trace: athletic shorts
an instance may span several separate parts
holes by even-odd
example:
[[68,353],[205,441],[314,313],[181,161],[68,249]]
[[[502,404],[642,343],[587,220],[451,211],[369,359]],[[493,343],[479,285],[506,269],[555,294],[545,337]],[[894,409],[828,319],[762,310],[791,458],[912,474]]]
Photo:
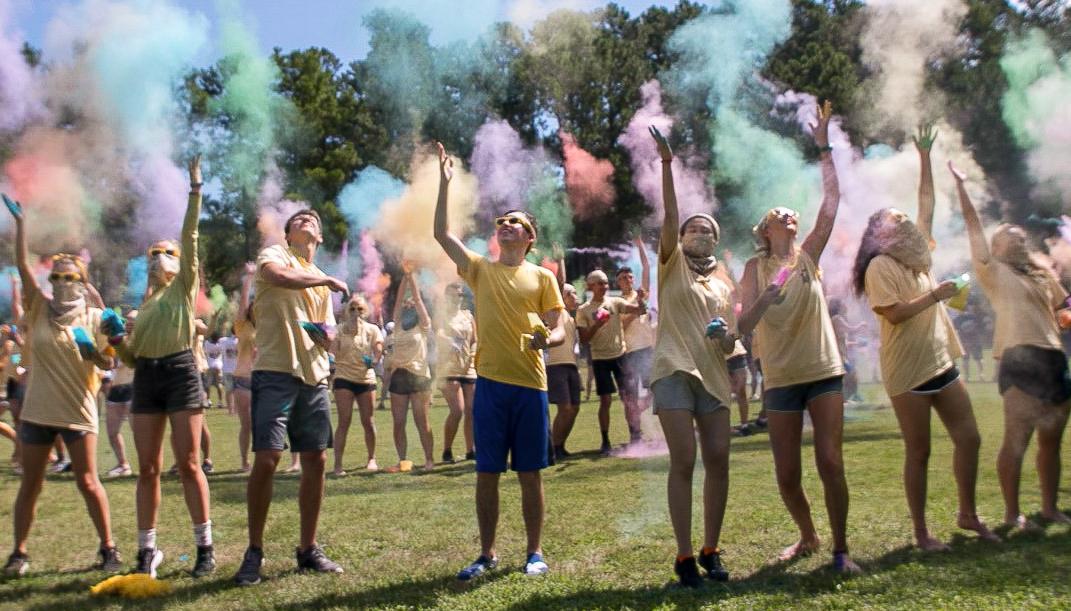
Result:
[[726,360],[727,369],[729,373],[748,369],[747,356],[745,355],[737,355]]
[[341,378],[335,377],[332,384],[333,390],[346,390],[350,392],[355,396],[368,392],[374,391],[376,388],[376,384],[359,383]]
[[449,376],[445,377],[446,381],[455,382],[459,383],[463,385],[475,385],[476,381],[476,378],[459,376]]
[[709,414],[726,407],[722,402],[708,392],[703,385],[700,379],[693,375],[682,371],[674,371],[671,375],[660,378],[652,383],[651,389],[653,397],[653,413],[657,413],[661,410],[681,409],[690,411],[698,415]]
[[127,384],[111,385],[106,397],[106,401],[112,403],[126,403],[131,401],[133,396],[133,383]]
[[429,391],[431,387],[431,378],[417,375],[405,369],[395,369],[391,376],[389,386],[389,392],[397,394],[410,394]]
[[548,467],[549,431],[550,420],[547,393],[541,390],[493,381],[482,377],[477,377],[473,406],[474,437],[476,452],[476,471],[486,473],[501,473],[507,471],[507,456],[511,470],[523,472],[539,470]]
[[136,361],[131,412],[137,414],[168,414],[184,410],[203,409],[203,391],[200,376],[192,352],[187,350],[157,359],[139,358]]
[[20,383],[16,378],[9,377],[6,384],[6,396],[9,401],[20,401],[24,398],[25,392],[25,384]]
[[559,364],[546,366],[548,386],[547,396],[548,402],[558,405],[562,404],[579,405],[582,386],[577,366],[572,364]]
[[234,388],[234,374],[230,373],[223,372],[223,380],[224,386],[226,391],[232,391]]
[[1062,351],[1029,345],[1017,345],[1004,350],[999,360],[997,381],[999,391],[1002,395],[1013,386],[1027,394],[1051,404],[1062,404],[1071,398],[1071,375],[1066,357]]
[[653,365],[654,351],[653,347],[649,347],[625,353],[621,358],[624,371],[629,381],[629,389],[633,389],[637,383],[644,388],[650,388],[651,381],[650,376]]
[[237,391],[245,391],[250,392],[252,389],[252,385],[251,378],[246,376],[233,376],[233,385],[232,390]]
[[63,428],[41,425],[21,420],[19,427],[18,436],[22,443],[34,445],[49,445],[53,444],[57,435],[61,436],[65,444],[70,444],[88,435],[90,431]]
[[252,378],[251,418],[254,451],[267,450],[285,450],[288,446],[292,452],[309,452],[322,451],[332,447],[333,441],[330,402],[326,385],[311,386],[304,383],[302,379],[286,373],[270,371],[253,371]]
[[929,395],[938,393],[958,380],[960,373],[954,364],[943,372],[914,388],[909,391],[914,394]]
[[[592,369],[596,384],[596,394],[600,396],[613,394],[617,391],[617,386],[625,386],[626,384],[625,372],[621,364],[621,358],[598,360],[592,360]],[[617,383],[615,387],[615,378]]]
[[823,395],[843,392],[843,376],[836,376],[816,381],[774,388],[766,388],[763,395],[763,406],[767,411],[786,412],[803,412],[811,401]]
[[223,374],[221,370],[213,368],[210,368],[204,372],[204,379],[205,389],[219,384],[223,384]]

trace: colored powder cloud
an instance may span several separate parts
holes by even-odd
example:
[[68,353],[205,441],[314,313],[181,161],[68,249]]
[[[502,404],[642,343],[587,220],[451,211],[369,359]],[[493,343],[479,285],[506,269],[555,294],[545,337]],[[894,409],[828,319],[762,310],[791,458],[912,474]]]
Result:
[[39,83],[33,70],[26,62],[22,54],[19,41],[24,39],[23,34],[10,26],[12,8],[10,0],[0,0],[0,131],[17,131],[28,123],[45,118],[49,114],[40,96]]
[[343,187],[337,199],[337,205],[349,224],[351,236],[357,236],[378,223],[381,205],[386,201],[400,196],[405,187],[404,183],[378,167],[370,166],[360,171],[352,182]]
[[585,220],[598,217],[608,210],[614,201],[615,193],[611,181],[614,166],[607,160],[600,160],[581,148],[571,134],[560,130],[559,134],[562,144],[564,160],[566,193],[578,219]]

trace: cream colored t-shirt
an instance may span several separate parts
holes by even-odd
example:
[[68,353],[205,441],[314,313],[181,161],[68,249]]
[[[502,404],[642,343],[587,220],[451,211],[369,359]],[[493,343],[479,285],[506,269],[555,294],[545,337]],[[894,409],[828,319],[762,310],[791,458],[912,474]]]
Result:
[[[805,251],[798,249],[798,257],[792,273],[783,288],[785,296],[782,302],[768,307],[755,328],[755,342],[752,348],[761,360],[764,384],[767,389],[812,382],[843,375],[845,371],[828,311],[820,278],[816,265]],[[757,260],[757,285],[761,291],[775,278],[783,264],[770,257],[760,255]]]
[[576,316],[576,327],[581,328],[586,328],[594,326],[596,312],[601,309],[610,313],[610,319],[594,335],[590,340],[591,355],[593,360],[610,360],[620,357],[626,352],[621,317],[621,306],[628,304],[619,297],[605,295],[601,302],[588,301],[579,307]]
[[576,324],[572,314],[566,311],[562,311],[560,315],[561,324],[565,332],[565,338],[562,344],[545,349],[547,365],[577,365],[576,354],[575,350],[577,339]]
[[265,280],[263,273],[264,266],[272,262],[282,267],[302,269],[306,273],[325,275],[322,271],[285,245],[273,245],[262,250],[258,257],[255,284],[254,318],[259,329],[264,330],[255,336],[256,355],[253,370],[272,371],[289,374],[302,379],[305,384],[314,386],[326,383],[330,374],[328,352],[314,343],[306,331],[300,326],[300,321],[321,322],[333,327],[335,320],[331,305],[330,292],[324,285],[298,290],[278,287]]
[[[937,303],[899,324],[892,324],[884,316],[878,315],[881,331],[880,361],[885,388],[890,398],[905,393],[931,379],[951,367],[956,359],[963,355],[962,348],[943,303]],[[872,307],[876,309],[910,301],[933,290],[938,285],[931,273],[917,274],[888,255],[879,255],[872,260],[865,275],[865,289]]]
[[396,323],[394,334],[393,347],[391,363],[392,369],[396,370],[400,369],[409,371],[418,376],[430,378],[430,369],[428,363],[428,345],[427,331],[419,324],[408,330],[403,329],[400,323]]
[[440,378],[455,377],[476,378],[476,374],[474,357],[476,348],[475,319],[471,312],[460,308],[456,314],[446,321],[438,325],[439,330],[436,335],[438,352],[438,363],[436,369],[436,373]]
[[250,377],[254,360],[255,327],[252,323],[246,320],[238,320],[234,322],[235,331],[235,335],[238,341],[238,351],[235,368],[233,375],[237,377]]
[[1006,348],[1018,345],[1027,345],[1063,351],[1055,310],[1066,298],[1068,294],[1052,273],[1043,279],[1035,278],[1018,273],[1010,266],[991,257],[987,265],[974,259],[973,266],[983,290],[993,306],[996,314],[993,353],[994,357],[999,359]]
[[336,378],[360,384],[375,384],[376,378],[374,369],[365,365],[363,356],[374,357],[374,346],[381,341],[378,331],[374,325],[366,321],[359,319],[357,321],[341,325],[338,330],[337,341],[337,350],[335,354]]
[[706,338],[706,327],[712,318],[721,317],[727,321],[731,333],[736,331],[735,314],[731,305],[730,288],[713,273],[701,277],[689,268],[679,244],[664,264],[659,253],[658,282],[660,312],[651,377],[653,382],[679,371],[692,375],[700,380],[705,390],[724,404],[729,404],[730,386],[724,354],[719,343]]
[[542,390],[547,388],[545,365],[541,350],[520,349],[521,336],[532,332],[529,314],[541,315],[552,310],[563,310],[564,306],[555,277],[550,271],[526,261],[517,266],[511,266],[489,260],[471,251],[466,252],[470,262],[464,273],[459,273],[472,289],[475,299],[475,315],[479,340],[476,355],[476,367],[479,376],[498,382]]
[[[655,339],[655,330],[648,313],[640,314],[625,314],[622,319],[623,329],[623,339],[627,353],[653,347]],[[639,295],[635,291],[628,297],[623,299],[630,305],[639,305]]]
[[24,299],[26,310],[23,322],[26,328],[24,337],[33,355],[33,365],[29,370],[26,392],[22,405],[21,420],[39,425],[98,433],[98,411],[96,399],[100,386],[100,377],[93,363],[82,359],[75,341],[74,328],[81,328],[91,337],[99,351],[108,348],[107,337],[100,330],[102,310],[87,306],[69,325],[60,327],[51,321],[48,312],[48,302],[36,287],[25,287]]

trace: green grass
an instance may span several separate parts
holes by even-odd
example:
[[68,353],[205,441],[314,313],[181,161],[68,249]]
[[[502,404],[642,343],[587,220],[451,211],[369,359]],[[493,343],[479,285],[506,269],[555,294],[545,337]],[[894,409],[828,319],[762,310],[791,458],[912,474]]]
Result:
[[[1051,525],[1044,536],[1013,536],[1002,544],[984,544],[955,530],[955,497],[950,444],[936,417],[928,510],[936,535],[953,543],[952,553],[925,556],[910,548],[910,526],[901,484],[902,445],[892,413],[885,407],[849,412],[844,449],[851,493],[850,546],[867,574],[847,579],[830,575],[826,551],[788,566],[772,562],[779,550],[794,540],[795,530],[778,496],[765,433],[733,441],[730,496],[722,543],[733,581],[687,592],[671,586],[674,546],[665,507],[666,457],[637,460],[596,458],[595,404],[585,402],[570,448],[583,453],[545,472],[548,511],[544,547],[553,572],[544,578],[526,578],[517,572],[523,562],[524,540],[516,479],[504,477],[499,545],[501,569],[477,585],[460,585],[453,576],[478,553],[471,463],[442,466],[427,474],[362,474],[363,443],[358,422],[351,430],[346,479],[329,479],[319,538],[331,556],[347,569],[341,577],[294,573],[293,551],[297,538],[297,475],[278,475],[269,522],[264,584],[251,588],[232,588],[231,579],[245,546],[244,476],[236,472],[236,420],[215,409],[210,414],[217,471],[210,479],[219,571],[211,579],[193,580],[185,574],[192,565],[192,536],[177,477],[164,477],[159,537],[166,558],[161,574],[176,587],[171,597],[145,602],[92,598],[87,589],[104,576],[83,570],[92,560],[97,543],[81,499],[69,476],[48,476],[30,543],[34,571],[25,579],[0,581],[0,609],[72,611],[76,609],[280,609],[296,611],[342,608],[411,609],[757,609],[1071,609],[1071,530]],[[993,384],[969,385],[983,436],[978,511],[994,526],[1003,514],[993,466],[1002,431],[1000,401]],[[116,536],[129,565],[135,553],[134,481],[107,481]],[[821,533],[829,540],[821,493],[808,444],[804,449],[805,483]],[[0,477],[0,521],[9,525],[18,479],[5,467]],[[388,411],[377,411],[380,463],[395,462]],[[1024,470],[1023,508],[1035,513],[1039,503],[1031,448]],[[438,398],[432,411],[437,441],[446,409]],[[626,439],[621,411],[615,406],[613,440]],[[698,466],[694,541],[700,542],[698,501],[702,470]],[[115,464],[105,443],[101,443],[101,471]],[[866,386],[865,393],[877,402],[885,400],[880,387]],[[411,429],[410,457],[419,456],[419,440]],[[1063,485],[1063,506],[1069,506],[1067,485]]]

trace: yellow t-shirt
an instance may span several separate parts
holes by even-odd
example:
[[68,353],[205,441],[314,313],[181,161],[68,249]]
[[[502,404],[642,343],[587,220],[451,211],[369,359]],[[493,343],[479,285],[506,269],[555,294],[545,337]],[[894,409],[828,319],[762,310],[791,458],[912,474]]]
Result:
[[235,367],[233,375],[239,377],[250,377],[254,360],[255,326],[247,320],[238,320],[234,322],[235,334],[238,341],[238,350]]
[[134,357],[159,358],[192,349],[195,334],[194,321],[194,306],[199,286],[198,263],[198,225],[201,203],[201,194],[191,193],[182,229],[180,263],[179,272],[168,286],[156,291],[144,300],[140,307],[128,348]]
[[376,378],[374,369],[366,366],[363,356],[374,357],[374,346],[381,341],[377,328],[372,324],[359,318],[358,320],[341,325],[338,330],[337,341],[337,349],[335,355],[336,378],[359,384],[375,384]]
[[546,373],[541,351],[520,348],[521,336],[532,331],[528,315],[532,313],[539,315],[552,310],[564,310],[564,305],[555,278],[550,271],[526,261],[517,266],[510,266],[497,262],[492,262],[471,251],[467,251],[469,266],[461,275],[471,288],[475,298],[475,315],[479,340],[476,356],[476,366],[479,376],[499,382],[546,391]]
[[546,355],[546,365],[559,365],[564,364],[577,366],[575,348],[577,339],[576,324],[572,314],[566,311],[562,311],[560,315],[561,323],[565,331],[565,339],[562,344],[545,349]]
[[430,369],[428,363],[428,343],[427,330],[419,324],[408,330],[403,329],[400,323],[396,322],[393,344],[392,358],[391,363],[394,370],[403,369],[421,377],[430,378]]
[[[653,346],[655,339],[655,330],[648,313],[642,315],[630,314],[623,315],[623,338],[626,348],[626,352],[632,352]],[[634,292],[628,297],[623,299],[630,305],[639,305],[638,293]]]
[[[899,324],[892,324],[884,316],[878,315],[881,331],[880,361],[886,392],[892,397],[905,393],[936,376],[953,365],[955,359],[964,354],[944,304],[937,303]],[[931,273],[917,274],[888,255],[879,255],[872,260],[865,275],[865,289],[873,309],[882,308],[909,301],[933,290],[938,285]],[[764,372],[767,364],[763,361]]]
[[[766,389],[818,381],[845,373],[816,265],[805,251],[799,250],[795,269],[783,287],[785,296],[782,302],[768,307],[755,328],[757,349],[753,343],[753,349],[761,360],[764,384]],[[771,257],[759,256],[757,260],[757,285],[761,292],[781,270],[781,263]]]
[[331,326],[335,324],[329,289],[321,286],[297,290],[276,286],[265,280],[263,272],[264,266],[271,263],[288,268],[298,268],[307,273],[325,275],[319,268],[304,259],[286,245],[273,245],[262,250],[258,257],[255,284],[254,318],[261,331],[255,335],[256,354],[253,369],[286,373],[302,379],[305,384],[313,386],[325,384],[330,374],[328,352],[314,343],[307,332],[301,327],[300,322],[320,322]]
[[29,370],[26,392],[22,405],[21,420],[44,426],[86,431],[95,434],[98,430],[98,415],[96,397],[100,387],[100,378],[93,363],[82,359],[74,339],[74,328],[81,328],[91,337],[99,351],[108,348],[107,338],[100,330],[102,309],[87,306],[68,326],[59,326],[51,321],[48,312],[48,302],[36,287],[26,287],[24,297],[26,308],[24,319],[26,341],[33,353],[33,366]]
[[594,326],[596,312],[601,309],[610,313],[610,318],[592,337],[589,343],[593,360],[608,360],[617,358],[626,353],[621,316],[621,307],[628,303],[619,297],[605,295],[601,302],[589,301],[581,305],[578,309],[576,317],[576,324],[578,328],[586,328]]
[[474,358],[476,347],[475,318],[471,312],[460,308],[453,317],[439,325],[439,329],[436,335],[439,361],[435,372],[440,378],[453,377],[475,378],[476,374]]
[[720,316],[726,320],[732,333],[736,330],[735,313],[731,305],[730,288],[714,273],[701,277],[689,268],[679,244],[666,262],[659,256],[658,291],[660,310],[651,376],[653,382],[680,371],[698,378],[706,391],[723,403],[728,405],[731,390],[724,354],[719,343],[706,338],[706,328],[711,319]]
[[995,358],[999,359],[1005,349],[1017,345],[1027,345],[1063,351],[1059,329],[1054,309],[1061,304],[1068,294],[1052,273],[1043,279],[1031,277],[1018,273],[1010,266],[991,257],[987,265],[974,259],[973,266],[983,290],[993,306],[996,315],[993,352]]

